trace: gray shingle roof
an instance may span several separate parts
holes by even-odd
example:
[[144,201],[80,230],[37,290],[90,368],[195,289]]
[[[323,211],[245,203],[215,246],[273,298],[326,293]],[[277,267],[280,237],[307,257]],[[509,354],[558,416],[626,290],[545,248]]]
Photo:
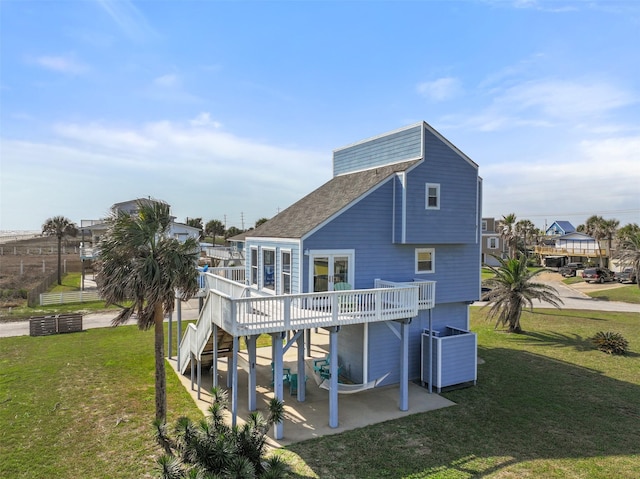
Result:
[[335,177],[254,230],[247,232],[247,237],[300,238],[312,230],[358,198],[396,173],[405,171],[420,160],[411,160]]

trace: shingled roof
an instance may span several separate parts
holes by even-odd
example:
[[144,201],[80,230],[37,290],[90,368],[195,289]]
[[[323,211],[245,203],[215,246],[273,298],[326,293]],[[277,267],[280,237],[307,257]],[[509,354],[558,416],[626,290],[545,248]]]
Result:
[[421,160],[412,160],[370,169],[354,173],[337,176],[257,228],[247,233],[247,237],[300,238],[334,215],[370,190],[384,181],[394,174],[406,170]]

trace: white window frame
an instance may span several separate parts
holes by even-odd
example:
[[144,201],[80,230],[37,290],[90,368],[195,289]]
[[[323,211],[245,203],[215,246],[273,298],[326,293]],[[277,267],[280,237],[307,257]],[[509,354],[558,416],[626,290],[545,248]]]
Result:
[[[280,249],[280,276],[281,278],[279,287],[281,294],[291,294],[292,290],[291,276],[291,272],[293,263],[292,251],[289,249]],[[289,263],[288,261],[289,270],[285,272],[285,264],[284,257],[285,253],[289,255]],[[289,287],[289,292],[286,292],[284,287],[288,280]]]
[[[440,184],[432,183],[427,183],[425,187],[425,209],[438,210],[440,209],[441,194],[440,193]],[[429,203],[430,198],[435,198],[437,205],[435,206],[430,206],[430,201]],[[433,187],[436,191],[435,192],[435,196],[430,196],[430,191]]]
[[[430,274],[435,273],[435,248],[415,248],[415,274]],[[431,257],[431,266],[430,270],[420,270],[419,263],[420,265],[419,258],[420,253],[430,253]]]
[[499,242],[497,237],[491,237],[487,238],[487,245],[488,249],[498,249],[499,247]]
[[[251,247],[250,256],[250,284],[258,286],[259,276],[259,264],[258,266],[259,258],[259,252],[258,247]],[[255,251],[255,256],[253,255]],[[255,263],[254,261],[255,258]]]

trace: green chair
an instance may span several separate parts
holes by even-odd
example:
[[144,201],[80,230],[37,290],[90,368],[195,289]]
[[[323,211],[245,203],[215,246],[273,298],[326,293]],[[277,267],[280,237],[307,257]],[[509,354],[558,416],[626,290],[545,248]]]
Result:
[[[291,374],[290,368],[283,368],[283,384],[289,383],[290,382]],[[270,385],[273,386],[274,384],[274,365],[272,361],[271,366],[271,381]]]

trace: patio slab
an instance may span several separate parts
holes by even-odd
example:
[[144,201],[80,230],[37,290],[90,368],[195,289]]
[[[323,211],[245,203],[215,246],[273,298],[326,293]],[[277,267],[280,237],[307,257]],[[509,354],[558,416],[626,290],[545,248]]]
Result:
[[[273,431],[270,431],[269,446],[279,447],[309,439],[342,432],[419,413],[454,405],[456,404],[435,393],[429,394],[428,390],[415,383],[409,383],[409,411],[402,411],[398,408],[400,396],[399,385],[385,386],[355,393],[338,395],[338,416],[339,424],[337,428],[329,427],[329,391],[318,387],[314,376],[312,360],[327,356],[329,334],[322,330],[312,334],[311,358],[306,360],[306,398],[304,402],[299,402],[295,395],[291,395],[287,383],[284,387],[285,417],[283,425],[283,438],[279,440],[273,439]],[[258,409],[266,415],[269,400],[274,396],[271,384],[271,347],[257,349],[257,385],[256,392]],[[186,375],[182,375],[177,372],[175,359],[168,360],[182,383],[190,393],[198,407],[206,414],[212,402],[211,390],[213,382],[211,370],[202,370],[200,398],[198,400],[197,381],[194,375],[194,389],[191,388],[191,377],[188,369]],[[248,374],[242,370],[238,370],[238,424],[242,424],[248,415]],[[293,373],[296,367],[297,348],[294,344],[284,356],[285,367],[289,367]],[[227,385],[226,360],[222,359],[219,363],[218,374],[218,384],[223,387]],[[241,351],[240,356],[246,357],[245,351]]]

